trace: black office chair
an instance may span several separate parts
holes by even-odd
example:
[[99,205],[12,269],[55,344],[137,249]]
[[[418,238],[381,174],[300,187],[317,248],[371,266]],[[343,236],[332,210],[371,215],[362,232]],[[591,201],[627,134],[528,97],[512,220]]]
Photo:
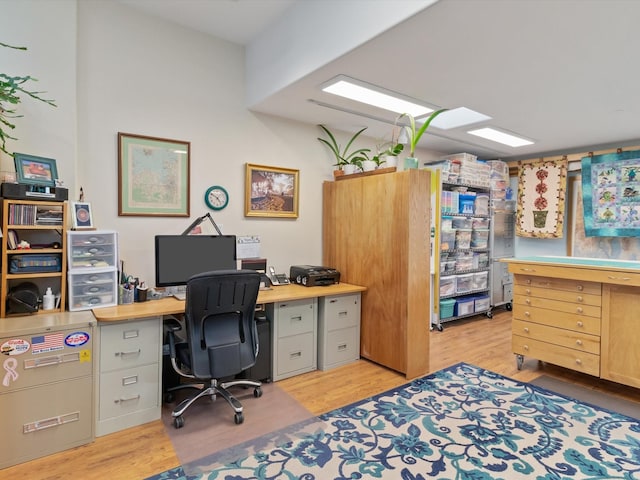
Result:
[[[261,381],[232,378],[255,364],[259,347],[257,330],[254,316],[261,275],[252,270],[221,270],[199,274],[190,278],[187,284],[184,322],[187,335],[186,342],[177,341],[177,332],[182,327],[178,324],[168,327],[169,346],[172,366],[180,376],[191,379],[191,383],[182,384],[169,388],[167,392],[185,388],[195,388],[199,390],[198,394],[184,400],[172,410],[174,427],[181,428],[184,424],[183,412],[201,397],[210,396],[214,401],[219,393],[235,410],[235,424],[241,424],[244,420],[242,404],[226,388],[237,385],[254,387],[254,397],[262,396]],[[220,381],[226,377],[231,381]]]

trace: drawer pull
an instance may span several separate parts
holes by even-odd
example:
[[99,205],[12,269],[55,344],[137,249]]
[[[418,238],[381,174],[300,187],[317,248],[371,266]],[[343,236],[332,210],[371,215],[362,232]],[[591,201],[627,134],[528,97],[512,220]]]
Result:
[[632,279],[629,277],[624,277],[608,276],[608,279],[612,280],[629,281]]
[[529,311],[525,311],[524,314],[525,316],[530,317],[531,315]]
[[23,425],[23,433],[29,433],[57,426],[76,421],[78,421],[80,416],[79,411],[71,413],[36,421],[29,423]]
[[579,296],[575,299],[579,302],[583,302],[583,297],[581,296]]
[[43,367],[64,363],[78,361],[80,360],[80,356],[79,352],[72,353],[59,355],[42,358],[34,359],[28,359],[24,361],[24,369],[27,369]]
[[138,382],[138,376],[136,375],[131,375],[133,376],[123,377],[122,380],[122,385],[125,386],[135,384]]
[[525,345],[523,346],[524,350],[529,351],[529,346],[527,345]]
[[531,295],[531,290],[527,288],[525,291],[525,293],[529,295],[530,293]]
[[348,312],[346,311],[342,311],[337,314],[340,316],[347,316],[348,314]]
[[[521,271],[528,272],[533,272],[537,271],[535,269],[525,268],[520,268]],[[532,281],[529,279],[527,279],[527,282],[529,283]]]
[[584,325],[582,321],[579,321],[576,323],[578,327],[583,327]]
[[576,309],[577,313],[581,313],[579,314],[583,313],[583,308],[581,307],[579,307]]
[[341,344],[337,346],[338,351],[345,350],[347,349],[347,344],[345,343],[343,344]]
[[127,352],[115,352],[115,356],[122,356],[120,357],[131,355],[138,355],[141,353],[141,349],[136,350]]
[[583,285],[577,285],[577,290],[579,291],[583,291],[584,288]]
[[298,352],[294,352],[290,353],[290,358],[292,359],[296,358],[300,358],[302,356],[302,352],[300,351],[296,351]]
[[124,331],[123,334],[123,339],[128,339],[135,338],[139,337],[139,330],[131,330],[127,331]]
[[580,359],[576,359],[575,363],[578,365],[582,365],[582,360]]
[[576,343],[578,346],[582,346],[583,344],[584,343],[580,340],[577,340]]
[[140,395],[138,393],[138,395],[126,398],[122,398],[116,399],[114,401],[115,404],[121,403],[138,400],[140,399]]
[[531,304],[531,301],[528,297],[526,300],[525,298],[525,303],[529,305]]
[[298,322],[302,321],[302,316],[294,316],[296,317],[291,317],[291,321],[295,321]]
[[335,303],[339,300],[335,299],[331,299],[330,301],[329,299],[329,303]]
[[525,333],[529,333],[529,328],[527,327],[525,327],[524,330]]

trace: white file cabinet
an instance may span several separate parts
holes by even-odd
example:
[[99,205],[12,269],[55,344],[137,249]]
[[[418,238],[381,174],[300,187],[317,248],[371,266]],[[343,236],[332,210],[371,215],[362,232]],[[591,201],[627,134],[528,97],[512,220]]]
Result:
[[355,294],[320,297],[319,302],[318,325],[318,369],[326,370],[350,363],[360,359],[360,322],[361,304],[360,300],[361,294]]
[[68,307],[70,311],[85,310],[102,307],[117,305],[118,301],[117,279],[118,253],[117,233],[113,231],[68,231],[68,291]]
[[[93,441],[93,371],[94,321],[91,312],[84,314],[71,319],[68,313],[45,314],[27,318],[19,317],[0,320],[0,341],[3,380],[0,384],[0,410],[2,414],[2,447],[0,451],[0,469]],[[30,328],[18,326],[19,320],[24,325],[31,324]]]
[[115,322],[100,322],[99,327],[96,375],[99,379],[95,396],[97,417],[96,422],[96,436],[100,436],[158,419],[161,415],[162,362],[162,316],[133,321]]
[[267,314],[272,326],[273,380],[279,380],[318,369],[317,368],[317,298],[304,299],[267,304]]

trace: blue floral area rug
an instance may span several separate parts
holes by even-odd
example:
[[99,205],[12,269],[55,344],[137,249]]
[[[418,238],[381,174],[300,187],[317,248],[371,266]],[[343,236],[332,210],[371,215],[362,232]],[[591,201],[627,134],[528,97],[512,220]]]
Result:
[[314,422],[300,424],[297,432],[290,432],[283,438],[269,438],[256,446],[244,445],[244,451],[204,461],[208,468],[199,475],[186,475],[181,467],[155,476],[148,480],[175,479],[187,480],[294,479],[317,480],[377,479],[423,480],[427,478],[466,480],[565,479],[640,479],[640,421],[635,419],[569,398],[530,384],[519,382],[469,364],[460,363],[397,388],[322,415]]

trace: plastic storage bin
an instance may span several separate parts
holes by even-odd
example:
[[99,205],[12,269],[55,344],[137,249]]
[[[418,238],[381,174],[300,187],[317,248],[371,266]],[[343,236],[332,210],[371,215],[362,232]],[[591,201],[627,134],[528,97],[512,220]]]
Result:
[[452,317],[454,314],[454,310],[456,303],[456,299],[444,299],[440,301],[440,318],[443,319]]
[[474,229],[471,234],[470,243],[471,248],[487,248],[488,246],[489,233],[489,229]]
[[471,270],[474,268],[473,261],[473,253],[457,252],[455,260],[455,271],[461,272],[462,271]]
[[490,297],[487,295],[479,295],[481,296],[476,296],[474,300],[474,312],[482,312],[488,310],[490,307]]
[[441,230],[440,238],[441,250],[447,250],[455,248],[456,234],[456,230],[445,230]]
[[486,289],[488,285],[488,271],[484,271],[480,272],[473,273],[472,287],[470,287],[474,290],[482,289]]
[[465,274],[457,275],[456,280],[456,289],[455,293],[463,293],[470,292],[473,288],[473,283],[474,273]]
[[490,224],[489,218],[476,217],[472,217],[472,228],[475,229],[488,229]]
[[489,261],[489,254],[486,252],[474,252],[473,257],[473,268],[475,269],[488,267]]
[[74,231],[68,233],[68,264],[69,269],[98,268],[111,267],[116,268],[118,264],[117,232],[113,231],[102,231],[82,232]]
[[454,275],[450,276],[444,276],[440,277],[440,285],[439,294],[441,297],[444,296],[454,295],[456,293],[457,285],[457,277]]
[[475,312],[474,307],[475,309],[475,301],[473,297],[465,297],[456,299],[455,310],[455,315],[457,316],[473,314]]
[[453,216],[455,217],[452,217],[452,227],[455,229],[471,229],[473,224],[473,220],[472,217],[457,216]]
[[467,249],[471,247],[472,229],[457,229],[455,237],[455,249]]
[[90,272],[68,272],[68,285],[69,289],[68,306],[70,311],[85,310],[100,307],[112,306],[117,305],[117,271],[112,269],[104,271],[97,270]]
[[466,214],[474,214],[474,207],[476,196],[469,194],[459,194],[459,213]]

